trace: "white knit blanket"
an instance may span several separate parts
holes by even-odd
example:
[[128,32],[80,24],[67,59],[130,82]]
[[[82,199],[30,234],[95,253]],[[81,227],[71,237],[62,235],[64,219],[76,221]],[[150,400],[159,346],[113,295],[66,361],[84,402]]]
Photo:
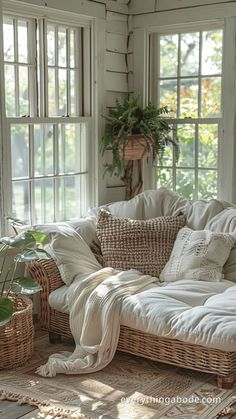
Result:
[[144,275],[135,270],[124,271],[120,272],[111,268],[103,268],[85,277],[79,284],[69,302],[70,312],[70,328],[75,341],[76,346],[73,353],[64,352],[50,356],[48,362],[37,369],[37,373],[43,376],[51,377],[56,375],[57,373],[72,374],[92,373],[104,368],[112,360],[116,350],[119,338],[120,326],[120,315],[122,299],[138,292],[153,282],[157,281],[157,279],[148,275]]

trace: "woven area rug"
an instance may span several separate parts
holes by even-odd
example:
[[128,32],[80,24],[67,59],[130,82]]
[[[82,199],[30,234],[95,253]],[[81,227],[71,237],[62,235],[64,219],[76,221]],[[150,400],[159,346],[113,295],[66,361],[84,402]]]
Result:
[[35,351],[32,359],[23,366],[13,371],[0,371],[0,389],[1,399],[16,400],[38,406],[41,411],[40,418],[74,418],[115,419],[164,419],[169,418],[180,419],[200,419],[231,418],[236,417],[233,402],[236,406],[236,386],[231,390],[221,390],[216,385],[214,376],[173,367],[118,352],[112,362],[102,371],[91,374],[70,376],[60,375],[54,378],[44,378],[35,374],[36,367],[44,363],[50,354],[65,350],[73,351],[73,344],[70,340],[54,345],[49,344],[47,334],[35,339]]

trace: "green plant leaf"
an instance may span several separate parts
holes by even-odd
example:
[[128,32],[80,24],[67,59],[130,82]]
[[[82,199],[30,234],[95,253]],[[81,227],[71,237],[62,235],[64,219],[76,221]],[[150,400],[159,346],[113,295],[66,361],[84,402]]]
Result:
[[27,232],[23,232],[12,238],[10,237],[4,237],[0,239],[0,242],[4,244],[9,246],[14,247],[21,249],[28,248],[33,248],[36,246],[36,242],[33,236],[26,231]]
[[0,297],[0,326],[4,325],[10,321],[13,314],[14,309],[13,308],[13,304],[10,298],[6,297]]
[[34,294],[42,290],[42,288],[40,284],[37,281],[30,277],[23,277],[14,281],[11,287],[12,291],[23,294]]
[[[178,158],[178,150],[179,144],[170,137],[169,133],[173,132],[173,124],[170,123],[168,119],[168,115],[171,110],[166,106],[158,109],[154,104],[148,104],[144,109],[139,103],[139,97],[133,97],[126,99],[122,103],[116,100],[116,105],[114,108],[110,109],[108,115],[104,117],[106,120],[105,133],[101,140],[100,151],[103,156],[106,151],[112,150],[112,161],[105,165],[104,176],[108,171],[108,173],[121,176],[126,165],[125,160],[125,154],[121,155],[117,152],[119,145],[125,147],[128,135],[133,134],[141,134],[147,143],[145,149],[152,151],[152,158],[154,162],[157,156],[158,155],[163,154],[167,145],[170,143],[175,147],[175,154]],[[151,137],[154,143],[150,146],[148,142]]]
[[27,250],[23,253],[19,255],[16,255],[14,259],[17,262],[28,262],[40,259],[49,259],[49,256],[45,250],[41,249],[33,249],[31,250]]
[[28,234],[29,234],[33,237],[37,244],[46,244],[50,242],[50,235],[46,233],[40,231],[28,230]]

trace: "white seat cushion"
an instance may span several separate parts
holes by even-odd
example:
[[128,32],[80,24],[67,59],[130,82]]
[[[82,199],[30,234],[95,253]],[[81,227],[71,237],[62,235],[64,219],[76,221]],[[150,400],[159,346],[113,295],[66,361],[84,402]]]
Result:
[[[149,285],[146,290],[123,300],[121,319],[121,324],[135,329],[162,337],[173,338],[190,343],[219,349],[227,351],[236,351],[236,307],[235,303],[236,293],[236,286],[233,282],[224,280],[221,282],[214,283],[205,281],[183,280],[171,283],[159,283],[155,286]],[[70,287],[64,286],[50,294],[49,302],[52,308],[68,313],[68,298],[70,293],[73,293],[77,283],[82,278],[77,278]]]

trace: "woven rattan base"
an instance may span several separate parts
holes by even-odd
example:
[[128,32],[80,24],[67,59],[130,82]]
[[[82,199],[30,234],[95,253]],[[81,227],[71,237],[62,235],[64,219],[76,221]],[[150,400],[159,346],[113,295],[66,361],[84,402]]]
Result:
[[0,369],[14,368],[26,362],[31,357],[33,350],[33,345],[34,331],[32,313],[32,301],[28,297],[21,295],[22,296],[10,295],[14,306],[14,313],[10,322],[3,326],[0,326]]
[[[173,339],[162,338],[130,328],[125,326],[121,326],[118,350],[153,360],[162,362],[182,367],[214,374],[218,375],[218,385],[222,387],[228,388],[232,387],[236,370],[236,352],[228,352],[216,349],[190,344]],[[64,336],[71,336],[69,325],[69,315],[55,310],[51,309],[48,303],[48,297],[49,293],[63,285],[59,272],[55,264],[52,260],[46,261],[41,260],[29,265],[29,269],[32,276],[39,281],[43,288],[41,295],[41,327],[48,332]]]

